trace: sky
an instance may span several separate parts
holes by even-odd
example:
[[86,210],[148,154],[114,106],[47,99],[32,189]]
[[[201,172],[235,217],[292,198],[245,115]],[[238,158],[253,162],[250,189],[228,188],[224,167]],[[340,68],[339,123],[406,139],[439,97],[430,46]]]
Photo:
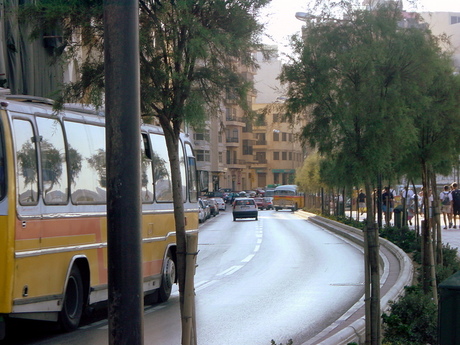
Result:
[[[269,35],[274,39],[264,38],[262,43],[278,45],[279,52],[285,52],[289,51],[288,47],[288,38],[289,36],[300,32],[303,23],[295,18],[295,12],[306,12],[309,0],[271,0],[270,4],[263,12],[263,19],[261,20],[267,27]],[[460,0],[419,0],[419,11],[427,11],[460,12]],[[410,10],[405,4],[404,10]]]

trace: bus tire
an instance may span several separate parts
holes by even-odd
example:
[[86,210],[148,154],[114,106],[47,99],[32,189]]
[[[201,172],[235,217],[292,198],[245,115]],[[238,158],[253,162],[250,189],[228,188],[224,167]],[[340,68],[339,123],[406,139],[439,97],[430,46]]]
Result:
[[69,332],[78,328],[82,316],[84,304],[84,297],[82,277],[80,271],[76,265],[74,265],[71,270],[68,279],[64,297],[62,310],[59,313],[59,324],[64,331]]
[[168,300],[171,294],[172,287],[176,280],[176,270],[175,263],[169,250],[165,260],[162,275],[160,287],[158,291],[158,300],[160,303]]

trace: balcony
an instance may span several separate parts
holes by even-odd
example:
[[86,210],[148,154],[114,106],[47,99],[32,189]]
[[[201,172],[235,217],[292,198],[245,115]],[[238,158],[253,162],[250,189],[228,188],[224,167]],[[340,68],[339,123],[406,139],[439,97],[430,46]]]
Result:
[[257,149],[265,148],[267,145],[267,141],[265,140],[257,140],[253,145],[254,149],[255,149],[259,148]]
[[240,127],[244,127],[246,124],[243,117],[231,116],[226,116],[226,125],[231,125]]
[[227,161],[227,168],[232,169],[242,169],[246,168],[246,163],[248,163],[244,160],[236,160],[234,161]]
[[239,143],[240,141],[238,137],[227,137],[226,140],[226,146],[229,147],[239,147]]

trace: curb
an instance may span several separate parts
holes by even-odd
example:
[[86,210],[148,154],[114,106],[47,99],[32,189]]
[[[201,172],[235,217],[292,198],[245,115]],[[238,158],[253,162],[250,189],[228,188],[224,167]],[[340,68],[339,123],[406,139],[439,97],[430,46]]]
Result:
[[[394,301],[404,294],[404,287],[411,285],[414,273],[413,265],[411,260],[405,252],[388,240],[380,238],[380,246],[386,248],[398,260],[400,268],[398,276],[395,283],[387,292],[384,296],[381,296],[381,309],[382,313],[388,311],[390,306],[390,301]],[[362,246],[364,245],[364,240],[362,231],[347,225],[310,213],[303,211],[298,211],[297,215],[342,237],[344,237]],[[318,343],[313,344],[330,345],[345,345],[351,342],[356,342],[358,345],[364,343],[365,325],[365,318],[363,316],[346,327],[340,330]],[[383,270],[388,269],[385,265],[384,254],[380,252],[380,260]],[[301,345],[309,345],[313,343],[306,342]]]

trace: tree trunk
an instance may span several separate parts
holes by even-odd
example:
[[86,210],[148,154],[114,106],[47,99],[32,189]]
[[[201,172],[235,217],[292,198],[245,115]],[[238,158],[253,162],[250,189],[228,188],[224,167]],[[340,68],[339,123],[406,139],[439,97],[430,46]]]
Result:
[[[185,216],[182,189],[179,154],[179,131],[170,127],[168,120],[165,124],[160,117],[160,122],[164,131],[168,152],[168,156],[170,161],[172,185],[173,189],[173,199],[174,215],[176,231],[177,257],[177,275],[179,287],[180,305],[182,332],[182,345],[190,345],[193,335],[197,333],[193,329],[194,322],[193,317],[193,313],[188,312],[194,309],[194,293],[190,293],[185,291],[187,276],[189,274],[194,275],[194,270],[188,273],[186,264],[187,262],[187,241],[185,227]],[[192,290],[194,284],[187,284]]]
[[437,236],[433,237],[436,239],[436,261],[439,265],[443,263],[443,254],[442,247],[443,249],[442,238],[441,223],[440,218],[439,203],[439,199],[437,195],[437,189],[436,174],[432,172],[430,173],[431,183],[431,188],[433,192],[433,200],[432,219],[432,223],[433,233]]
[[[366,304],[366,320],[370,320],[366,324],[366,344],[376,345],[380,345],[381,341],[381,324],[380,320],[381,316],[380,303],[380,277],[379,254],[379,239],[378,228],[375,223],[373,216],[368,216],[374,214],[372,208],[372,198],[366,198],[366,205],[369,210],[365,228],[365,244],[367,253],[365,261],[366,283],[365,291],[371,295],[365,296]],[[372,194],[370,181],[366,181],[365,188],[367,196]]]
[[[434,258],[433,245],[432,241],[433,237],[430,230],[430,225],[429,218],[426,218],[422,223],[421,249],[422,247],[422,285],[425,294],[432,293],[433,297],[433,301],[437,304],[437,295],[436,276]],[[428,186],[429,177],[428,179],[430,170],[425,162],[422,165],[422,182],[424,186]],[[424,199],[425,209],[429,204],[427,188],[424,188]],[[433,204],[436,198],[434,197]]]

